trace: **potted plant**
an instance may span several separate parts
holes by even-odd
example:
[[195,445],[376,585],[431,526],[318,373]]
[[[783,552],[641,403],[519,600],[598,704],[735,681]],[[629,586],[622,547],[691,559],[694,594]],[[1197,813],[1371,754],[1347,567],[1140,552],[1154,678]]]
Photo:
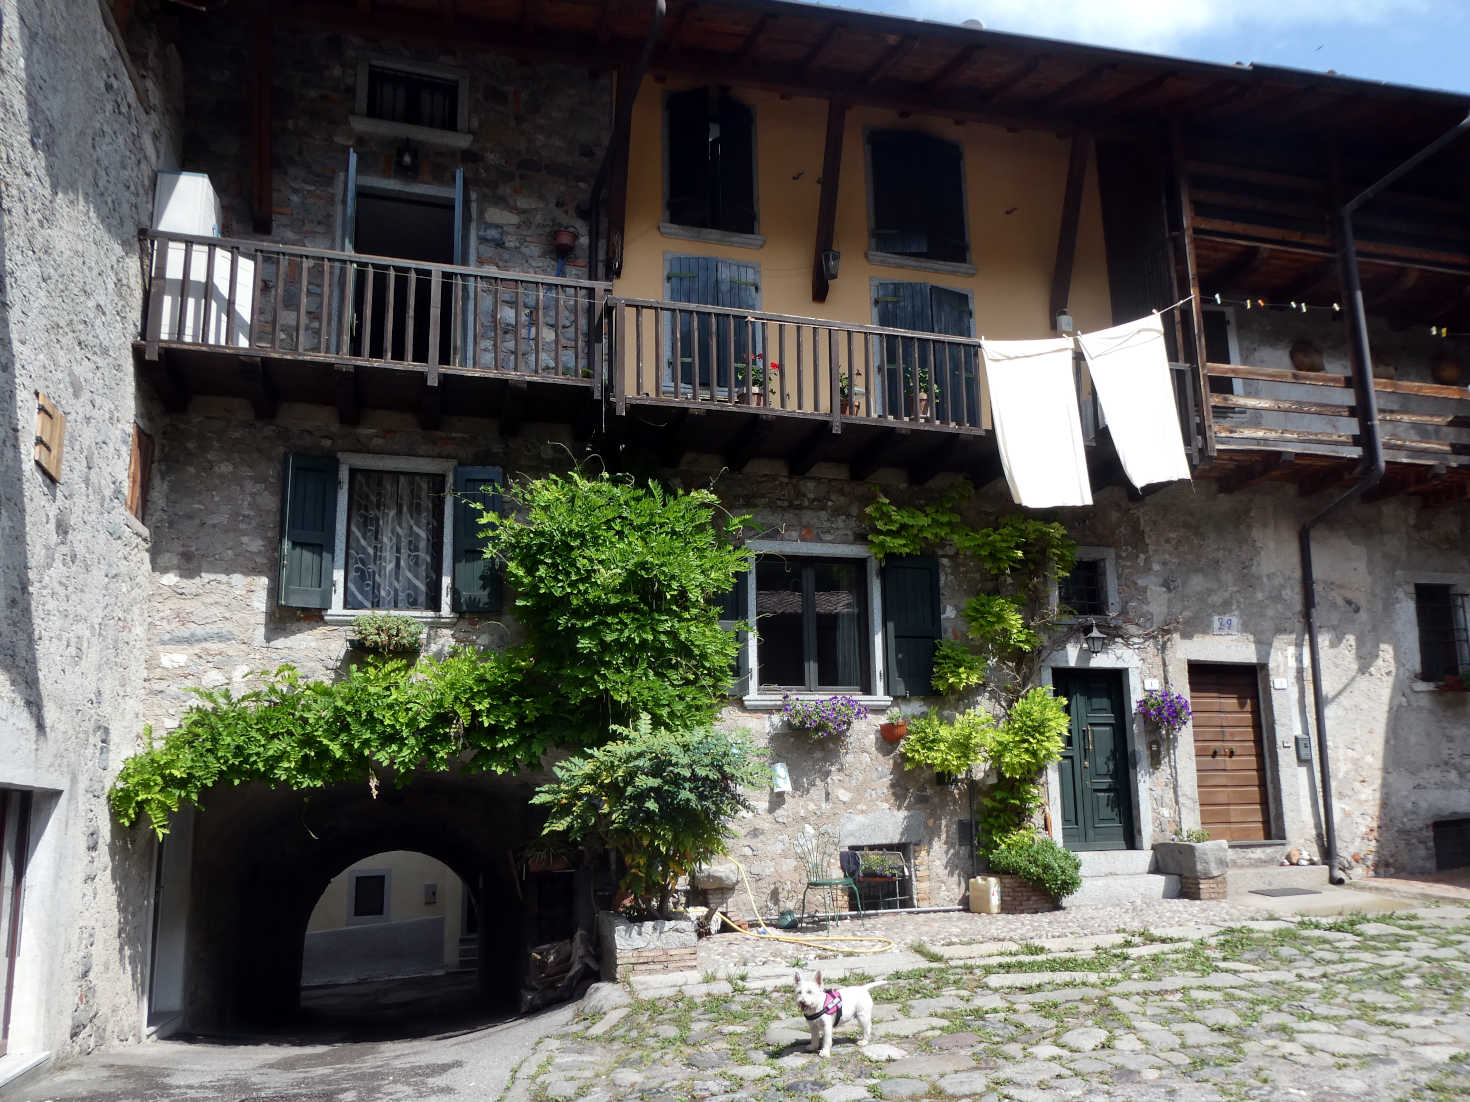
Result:
[[412,617],[384,612],[369,612],[356,617],[353,622],[353,635],[347,642],[355,649],[380,653],[412,653],[418,650],[422,641],[424,625]]
[[1045,902],[1034,906],[1008,906],[1006,877],[1012,877],[1031,886],[1050,898],[1053,909],[1063,899],[1081,888],[1080,861],[1076,855],[1060,846],[1052,839],[1027,826],[1015,830],[997,840],[987,854],[987,862],[992,873],[1000,874],[1002,911],[1041,910]]
[[1209,879],[1224,875],[1228,872],[1229,853],[1227,840],[1210,840],[1208,831],[1202,828],[1181,829],[1176,825],[1171,832],[1171,840],[1154,843],[1153,850],[1159,872],[1184,877]]
[[1183,695],[1167,689],[1150,689],[1136,703],[1135,712],[1164,737],[1173,737],[1190,721],[1192,713],[1189,702]]
[[923,713],[909,721],[910,731],[902,743],[901,750],[906,770],[924,767],[933,768],[937,783],[949,784],[968,774],[971,767],[985,758],[989,735],[994,731],[994,722],[987,713],[976,709],[961,714],[952,722],[945,722],[936,713]]
[[526,869],[528,873],[535,873],[568,870],[571,866],[571,849],[563,838],[555,836],[540,836],[529,841],[525,848]]
[[884,739],[890,743],[896,743],[902,740],[907,732],[907,719],[897,706],[888,711],[885,722],[881,723],[879,729]]
[[860,851],[860,860],[857,880],[864,881],[892,880],[907,872],[906,866],[897,854],[884,851]]
[[839,376],[838,386],[839,390],[840,412],[845,415],[852,414],[861,403],[861,399],[865,392],[863,388],[854,386],[847,372],[843,371]]
[[1446,673],[1438,683],[1437,687],[1440,691],[1453,692],[1465,692],[1470,691],[1470,669],[1461,669],[1454,672]]
[[839,695],[814,699],[798,699],[788,694],[783,695],[782,713],[790,728],[804,731],[814,738],[845,737],[852,723],[869,716],[866,707],[849,696]]
[[[906,363],[903,368],[903,384],[905,392],[913,397],[913,410],[921,420],[929,416],[932,376],[927,366]],[[936,385],[932,385],[932,397],[936,400],[941,396],[941,389]]]
[[742,361],[734,365],[738,391],[744,391],[749,378],[751,403],[757,406],[767,405],[767,396],[776,394],[776,374],[780,371],[777,363],[764,364],[762,354],[756,353],[751,356],[749,363]]

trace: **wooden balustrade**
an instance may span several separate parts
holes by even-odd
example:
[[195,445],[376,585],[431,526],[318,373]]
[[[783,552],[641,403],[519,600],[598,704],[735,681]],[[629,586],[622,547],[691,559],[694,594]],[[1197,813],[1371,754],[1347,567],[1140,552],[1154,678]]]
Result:
[[[1218,445],[1225,448],[1315,452],[1330,455],[1355,455],[1360,448],[1352,379],[1345,375],[1278,370],[1208,363],[1206,373],[1212,384],[1209,400],[1215,412],[1215,432]],[[1374,383],[1383,448],[1389,460],[1454,465],[1470,464],[1470,389],[1436,384],[1378,379]]]
[[222,348],[249,355],[422,369],[432,378],[440,370],[583,381],[600,392],[603,343],[600,322],[609,285],[590,281],[527,275],[264,243],[151,232],[145,235],[149,281],[145,342]]

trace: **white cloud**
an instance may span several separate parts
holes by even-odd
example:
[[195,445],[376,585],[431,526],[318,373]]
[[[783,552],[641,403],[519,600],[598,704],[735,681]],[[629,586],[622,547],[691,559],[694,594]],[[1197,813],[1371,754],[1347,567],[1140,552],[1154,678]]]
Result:
[[978,17],[989,29],[1156,52],[1171,52],[1199,36],[1268,31],[1311,31],[1394,24],[1426,13],[1431,0],[1130,0],[912,0],[891,5],[892,10],[908,16],[956,22]]

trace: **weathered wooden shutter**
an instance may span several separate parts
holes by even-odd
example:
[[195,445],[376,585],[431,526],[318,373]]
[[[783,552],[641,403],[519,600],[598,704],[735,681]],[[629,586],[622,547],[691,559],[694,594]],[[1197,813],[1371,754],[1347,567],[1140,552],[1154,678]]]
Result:
[[[875,284],[874,323],[880,327],[925,332],[932,331],[932,311],[929,285],[924,283],[883,281]],[[905,372],[901,369],[907,365],[911,379],[914,365],[920,354],[915,340],[885,336],[882,340],[882,398],[885,411],[897,416],[906,416],[912,413],[913,398],[904,396]]]
[[686,92],[668,95],[665,106],[667,125],[668,220],[676,224],[706,228],[710,223],[710,113],[708,88],[697,88]]
[[945,140],[925,136],[922,179],[924,208],[927,217],[928,257],[941,261],[964,262],[969,258],[965,225],[963,175],[961,170],[962,154],[959,146]]
[[151,434],[144,431],[135,423],[133,427],[128,489],[126,508],[140,522],[145,520],[147,501],[154,450],[154,440]]
[[739,646],[732,671],[733,679],[727,694],[731,696],[746,696],[750,690],[749,679],[750,671],[748,659],[747,632],[743,629],[735,631],[736,625],[746,621],[748,613],[748,595],[749,573],[744,571],[736,574],[734,587],[719,599],[719,621],[721,627],[735,632]]
[[939,571],[937,561],[931,557],[889,558],[882,567],[882,585],[888,694],[892,696],[925,696],[933,693],[931,680],[935,642],[940,638]]
[[338,460],[331,456],[287,455],[285,459],[282,496],[281,557],[278,601],[281,606],[309,608],[328,608],[331,604],[338,482]]
[[[721,305],[718,289],[717,259],[710,257],[681,255],[668,257],[666,273],[667,297],[669,301],[705,305]],[[712,325],[709,316],[697,317],[687,313],[679,316],[680,362],[677,380],[685,387],[696,386],[694,368],[697,361],[699,368],[698,388],[708,393],[712,373],[710,358]]]
[[717,191],[718,205],[715,228],[738,233],[755,233],[757,228],[754,168],[754,118],[751,109],[729,96],[721,96],[717,106],[719,127]]
[[[759,269],[757,265],[721,259],[715,261],[715,305],[755,312],[759,307]],[[719,387],[726,388],[732,384],[731,361],[732,349],[735,363],[746,364],[749,360],[752,327],[737,319],[722,317],[716,323],[717,356],[716,361],[718,366],[716,382]]]
[[[940,390],[938,406],[941,420],[979,426],[979,404],[977,356],[973,348],[950,345],[936,346],[935,360],[941,365],[935,380]],[[972,335],[972,313],[967,293],[933,285],[929,289],[932,328],[935,333],[967,337]]]
[[500,467],[460,466],[454,469],[453,541],[451,607],[455,612],[492,613],[502,611],[502,573],[497,565],[483,556],[480,534],[480,511],[501,512],[503,473]]

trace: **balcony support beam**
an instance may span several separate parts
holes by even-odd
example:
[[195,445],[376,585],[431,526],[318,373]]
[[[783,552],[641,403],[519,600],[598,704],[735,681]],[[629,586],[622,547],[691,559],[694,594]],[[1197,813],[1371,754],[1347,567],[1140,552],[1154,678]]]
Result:
[[846,103],[833,99],[828,104],[819,205],[813,258],[812,281],[812,298],[815,303],[825,303],[831,286],[823,265],[823,254],[834,246],[838,190],[843,149],[846,109]]
[[829,425],[824,423],[814,427],[807,435],[791,452],[788,458],[789,473],[793,478],[807,475],[829,450],[840,430],[840,425]]
[[893,465],[885,463],[887,449],[907,435],[909,430],[896,428],[885,428],[878,433],[864,451],[849,463],[849,474],[852,481],[863,481],[869,478],[884,465]]
[[436,377],[425,379],[422,391],[419,418],[421,429],[432,430],[439,428],[442,416],[442,390]]
[[500,435],[507,440],[519,435],[524,422],[527,405],[527,384],[521,380],[512,380],[507,385],[502,402],[499,421]]
[[1048,331],[1052,328],[1058,315],[1068,307],[1075,259],[1084,186],[1092,148],[1091,135],[1079,132],[1071,138],[1068,170],[1062,206],[1059,237],[1050,294],[1050,316],[1047,320]]
[[242,356],[239,361],[239,374],[257,420],[271,420],[275,418],[279,403],[277,390],[260,357],[252,356]]
[[740,471],[745,468],[769,433],[774,419],[771,414],[758,414],[750,417],[748,423],[744,425],[724,455],[725,462],[732,471]]
[[962,440],[959,435],[952,435],[947,437],[908,467],[909,482],[913,486],[923,486],[945,471],[954,469]]
[[187,378],[168,352],[157,348],[152,357],[145,355],[145,372],[152,380],[166,409],[173,413],[183,412],[188,407],[191,397],[191,389]]
[[1266,456],[1246,466],[1233,471],[1218,479],[1216,485],[1218,494],[1232,494],[1254,486],[1270,479],[1279,471],[1295,462],[1295,455],[1290,451]]

